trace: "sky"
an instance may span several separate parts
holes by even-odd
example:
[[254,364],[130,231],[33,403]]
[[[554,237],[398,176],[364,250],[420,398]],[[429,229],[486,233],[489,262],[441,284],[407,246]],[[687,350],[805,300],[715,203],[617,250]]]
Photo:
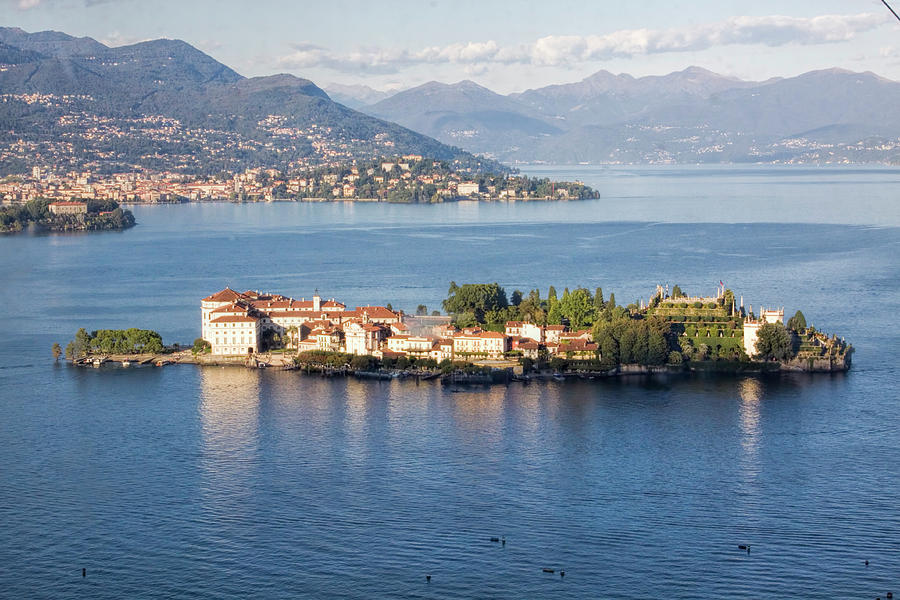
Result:
[[[248,77],[289,73],[312,80],[322,88],[334,83],[367,85],[380,91],[407,88],[434,80],[450,83],[468,79],[502,93],[578,81],[602,69],[636,76],[664,74],[694,66],[747,80],[787,77],[818,69],[835,67],[869,72],[900,81],[900,25],[880,0],[810,0],[737,2],[729,0],[540,1],[446,0],[395,1],[215,0],[0,0],[0,24],[30,31],[55,30],[117,46],[161,37],[184,40]],[[887,1],[900,13],[900,0]]]

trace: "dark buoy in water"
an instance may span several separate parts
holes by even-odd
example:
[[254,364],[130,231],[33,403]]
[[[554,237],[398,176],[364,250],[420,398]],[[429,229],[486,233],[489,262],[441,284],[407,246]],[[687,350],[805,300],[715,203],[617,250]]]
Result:
[[892,600],[893,599],[893,595],[892,592],[888,592],[886,595],[886,597],[888,600]]
[[431,575],[429,574],[430,575],[426,575],[426,582],[429,583],[430,583],[431,579]]
[[560,571],[560,575],[562,577],[560,578],[565,577],[565,571]]
[[86,568],[83,568],[82,570],[82,574],[83,578],[86,577]]
[[750,554],[750,545],[743,545],[743,544],[738,546],[739,549],[748,551],[747,552],[747,554]]
[[865,566],[869,567],[867,566],[869,566],[869,561],[867,560],[865,560]]
[[501,542],[504,547],[506,544],[506,540],[505,537],[501,539]]
[[550,568],[544,568],[541,570],[545,573],[555,573],[555,570]]
[[492,542],[499,542],[500,540],[500,538],[496,537],[491,537],[490,540]]

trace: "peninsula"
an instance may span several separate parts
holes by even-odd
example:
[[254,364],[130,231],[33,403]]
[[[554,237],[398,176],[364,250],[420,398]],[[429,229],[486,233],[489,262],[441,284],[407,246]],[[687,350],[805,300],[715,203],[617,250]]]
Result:
[[227,288],[201,299],[201,335],[189,350],[175,347],[164,349],[157,333],[142,330],[79,332],[66,349],[66,357],[79,364],[99,364],[117,354],[123,362],[179,362],[289,368],[379,376],[402,373],[487,377],[499,372],[525,378],[544,375],[590,377],[704,371],[734,374],[785,371],[836,372],[850,369],[853,347],[836,336],[829,336],[808,324],[801,310],[784,322],[784,309],[761,308],[757,314],[721,284],[712,296],[688,296],[678,287],[658,286],[648,300],[620,307],[612,293],[606,299],[601,288],[557,291],[551,286],[544,298],[538,289],[509,295],[499,284],[450,284],[443,315],[420,304],[413,315],[389,306],[358,306],[352,309],[333,298],[323,299],[316,291],[309,300],[251,290],[240,292]]
[[89,231],[120,230],[135,226],[135,220],[131,211],[122,209],[117,202],[110,200],[100,200],[76,198],[63,201],[54,201],[44,198],[37,198],[22,204],[0,207],[0,233],[20,232],[30,225],[46,231],[62,232],[67,231]]

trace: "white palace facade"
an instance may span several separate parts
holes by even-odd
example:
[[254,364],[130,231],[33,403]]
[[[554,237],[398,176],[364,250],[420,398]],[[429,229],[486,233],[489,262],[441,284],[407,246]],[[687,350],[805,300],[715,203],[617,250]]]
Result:
[[537,356],[538,347],[545,348],[551,353],[562,352],[592,355],[596,349],[587,331],[567,334],[564,325],[541,327],[528,323],[510,322],[503,333],[472,327],[460,330],[448,324],[433,327],[430,335],[413,335],[405,320],[409,320],[402,311],[395,311],[383,306],[364,306],[349,310],[344,304],[333,299],[323,300],[316,291],[311,300],[303,298],[297,300],[280,294],[252,291],[240,292],[226,288],[201,300],[201,338],[210,344],[212,354],[223,356],[244,356],[256,354],[270,347],[283,345],[297,351],[318,350],[362,355],[430,358],[439,361],[446,359],[501,359],[513,349]]

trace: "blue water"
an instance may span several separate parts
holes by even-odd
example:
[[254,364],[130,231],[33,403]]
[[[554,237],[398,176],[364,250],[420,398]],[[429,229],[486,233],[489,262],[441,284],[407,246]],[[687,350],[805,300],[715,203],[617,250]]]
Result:
[[[123,233],[0,237],[0,340],[0,596],[14,598],[331,598],[648,598],[872,598],[900,590],[900,459],[896,359],[900,272],[896,170],[832,169],[805,174],[777,169],[571,169],[605,194],[596,203],[458,204],[430,207],[286,204],[136,207],[139,226]],[[227,285],[310,296],[314,288],[346,302],[438,307],[449,281],[497,281],[508,288],[602,286],[622,303],[646,297],[658,281],[709,294],[721,278],[749,303],[801,308],[813,325],[846,336],[858,348],[848,375],[556,383],[450,391],[429,383],[326,380],[289,373],[189,367],[84,370],[53,364],[49,345],[70,339],[76,328],[141,326],[159,330],[167,341],[191,342],[199,330],[199,298]],[[795,217],[777,224],[770,208]],[[819,197],[816,212],[797,208]]]

